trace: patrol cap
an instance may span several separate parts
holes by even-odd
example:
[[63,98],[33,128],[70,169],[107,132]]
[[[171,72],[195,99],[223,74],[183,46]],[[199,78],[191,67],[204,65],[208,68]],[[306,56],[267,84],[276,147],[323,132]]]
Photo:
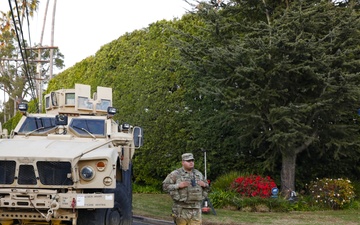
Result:
[[191,153],[184,153],[182,156],[182,160],[185,161],[190,160],[194,160],[193,154]]

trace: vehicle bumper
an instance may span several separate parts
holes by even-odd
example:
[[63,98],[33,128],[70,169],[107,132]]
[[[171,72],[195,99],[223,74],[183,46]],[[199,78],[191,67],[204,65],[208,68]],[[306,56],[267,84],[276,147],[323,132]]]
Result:
[[0,220],[9,219],[47,220],[51,220],[55,219],[60,220],[72,220],[77,217],[77,209],[83,209],[112,208],[114,207],[114,193],[77,193],[75,192],[59,193],[55,190],[35,189],[0,189]]

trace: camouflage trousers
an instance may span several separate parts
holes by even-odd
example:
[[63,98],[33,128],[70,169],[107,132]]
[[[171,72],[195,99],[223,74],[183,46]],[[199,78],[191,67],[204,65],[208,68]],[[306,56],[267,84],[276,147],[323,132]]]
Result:
[[182,208],[174,207],[173,209],[174,221],[176,225],[200,225],[202,224],[201,209],[199,208]]

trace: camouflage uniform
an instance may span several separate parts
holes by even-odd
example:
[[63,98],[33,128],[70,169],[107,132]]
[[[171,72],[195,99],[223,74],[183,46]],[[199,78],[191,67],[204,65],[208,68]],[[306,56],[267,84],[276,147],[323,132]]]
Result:
[[[166,178],[163,182],[163,190],[169,193],[172,198],[174,202],[172,209],[172,215],[176,224],[179,225],[201,225],[202,222],[201,213],[202,202],[205,197],[207,197],[208,188],[208,184],[203,175],[200,171],[194,169],[190,172],[186,171],[183,167],[178,169],[171,172]],[[187,187],[183,188],[179,188],[179,183],[185,181],[186,181],[192,184]],[[201,187],[197,182],[201,180],[206,183],[207,187]],[[186,156],[187,153],[183,155],[183,161]],[[192,160],[193,158],[191,153]]]

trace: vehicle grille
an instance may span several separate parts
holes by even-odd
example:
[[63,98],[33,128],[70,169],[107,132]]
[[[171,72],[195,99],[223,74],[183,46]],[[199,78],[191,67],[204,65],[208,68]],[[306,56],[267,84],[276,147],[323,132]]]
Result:
[[[35,172],[35,168],[31,165],[19,165],[18,184],[21,185],[37,185],[38,180],[44,185],[73,185],[73,181],[69,177],[68,179],[68,174],[71,174],[71,162],[60,162],[42,161],[38,161],[36,164],[39,175],[37,179]],[[15,177],[16,166],[16,162],[14,161],[0,160],[0,184],[10,184],[14,183]]]
[[40,182],[45,185],[71,185],[73,184],[72,179],[68,178],[68,174],[71,174],[71,163],[69,162],[54,162],[44,161],[40,161],[36,163],[38,168],[39,174]]
[[34,169],[32,165],[20,165],[19,169],[18,184],[26,185],[30,184],[31,185],[36,185],[37,183],[37,182]]
[[12,184],[14,180],[15,175],[15,171],[16,165],[15,161],[10,161],[0,160],[0,184]]

